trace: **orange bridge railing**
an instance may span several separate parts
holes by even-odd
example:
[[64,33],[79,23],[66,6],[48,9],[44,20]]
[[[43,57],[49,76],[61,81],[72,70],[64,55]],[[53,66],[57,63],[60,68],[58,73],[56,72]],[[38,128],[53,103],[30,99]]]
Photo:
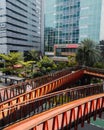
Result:
[[11,106],[17,103],[22,103],[24,101],[28,101],[30,99],[34,99],[41,96],[53,91],[54,90],[59,87],[61,87],[61,86],[66,84],[67,83],[71,83],[73,81],[75,82],[77,80],[81,77],[83,76],[83,71],[85,70],[79,70],[77,71],[73,72],[75,73],[68,74],[59,78],[48,83],[39,87],[28,92],[27,92],[15,97],[1,103],[0,104],[0,110],[8,106]]
[[60,70],[62,71],[57,71],[53,73],[51,73],[47,75],[39,77],[34,79],[30,79],[25,82],[20,83],[6,87],[5,87],[1,89],[0,90],[0,102],[2,102],[12,98],[21,94],[25,93],[26,91],[27,86],[30,85],[31,85],[31,89],[34,89],[40,87],[40,86],[52,81],[53,80],[54,80],[63,76],[71,73],[71,72],[79,69],[79,67],[71,67],[71,68]]
[[97,113],[101,118],[101,115],[104,110],[104,94],[99,94],[97,95],[96,95],[88,97],[71,102],[60,106],[49,110],[42,113],[29,118],[25,120],[10,126],[4,129],[5,130],[18,130],[22,128],[22,130],[59,130],[59,129],[63,130],[65,127],[65,130],[70,130],[73,126],[75,130],[77,130],[78,124],[81,123],[81,126],[84,127],[84,121],[88,120],[87,121],[89,124],[90,122],[90,117],[93,117],[94,120],[96,120]]
[[104,92],[102,84],[96,84],[92,85],[89,85],[76,87],[74,88],[68,89],[61,91],[56,92],[49,94],[43,96],[35,99],[36,100],[32,99],[27,101],[25,101],[21,103],[17,103],[13,105],[3,108],[0,111],[0,117],[1,117],[0,121],[1,127],[8,125],[17,121],[18,120],[22,120],[29,117],[33,116],[35,113],[35,115],[50,109],[72,101],[82,98],[92,95],[102,93]]

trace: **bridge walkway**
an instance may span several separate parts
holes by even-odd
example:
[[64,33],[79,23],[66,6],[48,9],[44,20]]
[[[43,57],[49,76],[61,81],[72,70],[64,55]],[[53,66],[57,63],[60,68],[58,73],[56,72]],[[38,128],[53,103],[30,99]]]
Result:
[[97,113],[101,118],[101,115],[104,110],[104,93],[102,94],[100,94],[91,96],[81,99],[73,101],[69,103],[67,103],[63,105],[53,108],[40,114],[34,116],[24,120],[20,122],[10,126],[4,129],[5,130],[20,130],[18,129],[25,130],[57,130],[61,129],[61,130],[65,128],[65,130],[70,130],[73,126],[75,130],[77,130],[78,124],[81,123],[81,126],[84,127],[84,121],[88,120],[87,121],[89,124],[90,122],[90,118],[93,117],[95,121],[96,119]]
[[[2,102],[12,98],[16,96],[18,96],[24,93],[26,93],[27,89],[27,86],[32,86],[29,88],[33,89],[37,89],[36,88],[40,87],[40,86],[50,82],[61,77],[71,73],[79,69],[82,69],[80,68],[82,67],[72,67],[67,69],[66,69],[52,73],[44,76],[33,79],[28,80],[25,82],[20,83],[6,87],[4,87],[1,89],[0,90],[0,102]],[[104,70],[100,69],[93,68],[87,67],[83,68],[82,68],[84,71],[84,73],[82,74],[93,76],[104,79]]]
[[60,91],[53,93],[48,94],[37,98],[34,100],[34,99],[15,104],[4,108],[1,108],[0,113],[0,121],[1,127],[5,127],[5,126],[16,122],[32,116],[43,112],[53,108],[69,102],[71,102],[78,99],[87,97],[92,95],[104,93],[103,86],[102,84],[96,84],[94,85],[89,85],[77,87]]
[[83,76],[83,69],[81,70],[75,71],[75,73],[68,74],[59,78],[48,83],[37,88],[22,94],[10,99],[0,103],[0,110],[4,108],[9,106],[9,107],[14,105],[18,103],[21,103],[25,101],[32,100],[36,99],[36,98],[46,94],[50,92],[51,92],[57,88],[58,88],[66,84],[67,83],[75,82],[77,80],[81,77]]
[[2,87],[2,89],[0,89],[0,102],[2,102],[12,98],[16,96],[20,96],[18,95],[25,93],[27,90],[27,86],[31,86],[31,89],[35,89],[39,87],[40,87],[40,86],[52,81],[53,80],[57,79],[61,77],[71,73],[73,71],[75,71],[79,69],[76,67],[72,67],[70,68],[64,69],[60,71],[57,71],[53,73],[51,73],[47,75],[43,76],[33,79],[26,80],[25,82],[20,83],[13,85],[5,87]]
[[[42,113],[41,108],[35,109],[36,110],[35,113],[30,109],[29,104],[33,104],[31,105],[31,109],[34,105],[34,101],[36,101],[35,103],[35,107],[37,106],[41,107],[41,106],[41,103],[46,104],[47,104],[44,100],[40,101],[41,98],[38,98],[46,94],[63,85],[70,82],[78,80],[81,77],[85,74],[88,74],[85,72],[91,73],[89,74],[92,76],[98,77],[101,78],[101,76],[98,76],[98,74],[103,75],[103,72],[99,72],[96,70],[92,70],[91,68],[87,69],[89,68],[85,69],[87,70],[83,69],[75,71],[73,72],[75,73],[70,73],[60,77],[60,78],[55,79],[48,83],[30,91],[19,95],[15,97],[1,103],[0,104],[0,109],[1,117],[0,115],[1,123],[2,125],[6,123],[7,124],[12,122],[12,120],[11,119],[16,116],[16,113],[18,116],[14,120],[16,119],[16,121],[18,120],[17,118],[19,117],[19,120],[24,119],[20,117],[23,117],[27,115],[30,115],[37,114],[39,110]],[[72,100],[78,99],[76,98],[78,95],[78,98],[82,98],[85,96],[90,96],[92,92],[92,94],[97,94],[102,93],[104,88],[102,84],[98,85],[97,83],[97,87],[96,89],[90,86],[90,89],[85,91],[80,90],[79,92],[76,92],[72,94],[70,99],[74,99]],[[55,100],[55,97],[52,97],[51,102],[52,100],[52,103],[48,102],[49,103],[52,105],[57,98]],[[30,112],[30,113],[23,114],[23,112],[25,109],[26,106],[26,110]],[[45,106],[46,108],[46,105],[44,105],[42,107],[46,110],[44,107]],[[85,92],[85,95],[81,93]],[[49,107],[48,105],[48,108],[50,108],[53,106]],[[73,97],[72,95],[74,95],[74,98],[71,97]],[[91,74],[92,72],[94,73],[92,74]],[[95,84],[94,87],[96,86]],[[63,102],[63,97],[62,100]],[[68,100],[67,97],[66,99]],[[38,99],[39,101],[36,100]],[[20,111],[20,114],[17,113],[19,113]],[[94,74],[95,72],[95,76]],[[25,106],[24,104],[25,102]],[[9,119],[9,123],[8,121]],[[103,76],[102,77],[103,79]],[[84,89],[84,86],[83,87]],[[47,102],[47,99],[46,100]]]

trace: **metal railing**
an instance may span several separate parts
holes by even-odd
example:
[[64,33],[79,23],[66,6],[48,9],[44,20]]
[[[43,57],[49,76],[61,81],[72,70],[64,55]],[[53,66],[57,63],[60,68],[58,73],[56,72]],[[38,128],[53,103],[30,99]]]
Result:
[[90,123],[90,119],[92,116],[95,121],[98,114],[101,119],[102,113],[104,110],[104,94],[99,94],[97,95],[91,96],[68,103],[58,107],[54,108],[51,110],[45,111],[45,112],[38,115],[35,115],[31,117],[30,118],[20,122],[12,125],[8,127],[4,128],[4,130],[17,130],[22,128],[24,130],[57,130],[55,129],[60,130],[70,130],[73,126],[74,128],[74,130],[77,130],[78,128],[79,122],[81,125],[81,127],[84,127],[84,121],[88,120],[87,121],[87,123]]
[[81,67],[87,71],[91,71],[92,72],[104,74],[104,69],[97,68],[87,67]]
[[9,106],[14,105],[17,103],[21,103],[25,101],[28,101],[30,99],[36,99],[36,98],[44,95],[50,92],[52,92],[52,91],[62,87],[62,89],[64,85],[71,83],[76,81],[83,76],[83,70],[79,70],[77,71],[76,71],[73,73],[68,74],[52,81],[37,88],[30,91],[26,91],[28,92],[22,94],[10,99],[5,101],[1,103],[0,104],[0,111],[1,109],[1,108],[5,108],[5,106]]
[[0,89],[0,102],[2,102],[12,98],[21,94],[25,93],[26,91],[26,86],[30,84],[31,85],[31,89],[34,89],[51,81],[61,77],[62,76],[66,75],[72,72],[73,71],[75,71],[79,69],[83,68],[83,70],[90,71],[92,72],[104,74],[104,70],[102,69],[87,67],[70,67],[72,68],[63,69],[63,70],[48,74],[48,75],[43,76],[33,79],[28,80],[25,82],[20,83],[6,87],[5,87],[2,89]]
[[49,74],[44,76],[33,79],[28,80],[24,82],[13,85],[6,87],[5,87],[1,89],[0,90],[0,102],[2,102],[12,98],[21,94],[22,94],[26,92],[26,87],[27,85],[31,85],[31,89],[34,89],[51,81],[61,77],[70,73],[73,71],[77,70],[81,67],[70,67],[72,68],[63,69],[63,70],[52,73]]
[[21,103],[18,103],[14,105],[6,107],[0,110],[0,118],[1,116],[0,122],[1,128],[2,128],[7,125],[8,125],[17,121],[19,121],[32,116],[35,114],[37,114],[50,109],[58,106],[75,100],[78,99],[82,98],[96,94],[103,93],[104,91],[103,84],[96,84],[92,85],[89,85],[77,87],[76,88],[68,89],[61,91],[50,94],[45,95],[39,98],[37,98],[34,100],[30,99],[32,100],[25,101]]

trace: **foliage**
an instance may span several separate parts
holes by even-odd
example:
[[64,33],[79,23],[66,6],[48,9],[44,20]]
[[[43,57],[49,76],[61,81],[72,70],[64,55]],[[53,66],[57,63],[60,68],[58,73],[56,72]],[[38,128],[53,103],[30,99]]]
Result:
[[84,39],[81,43],[79,47],[76,55],[76,59],[80,65],[89,66],[93,66],[94,64],[95,63],[99,61],[100,59],[100,52],[97,48],[96,50],[96,46],[95,42],[89,39]]
[[35,72],[32,74],[32,78],[34,78],[42,76],[44,74],[42,72],[38,71],[39,72]]
[[98,62],[94,64],[93,67],[98,68],[104,69],[104,63],[102,62]]
[[32,71],[30,71],[32,67],[35,62],[36,61],[19,61],[18,63],[22,65],[23,67],[22,69],[21,67],[22,74],[24,77],[28,77],[31,72]]
[[22,59],[22,56],[20,52],[12,52],[8,54],[0,54],[0,57],[5,61],[7,66],[12,66],[13,68],[13,65],[17,64],[18,61]]
[[0,54],[0,57],[3,61],[4,59],[4,68],[3,72],[6,73],[14,73],[14,65],[18,63],[19,60],[23,60],[22,53],[18,52],[12,52],[8,54]]
[[25,54],[24,59],[26,61],[39,61],[40,59],[39,54],[40,53],[34,50],[31,50],[29,51]]
[[7,75],[11,75],[13,72],[13,70],[9,68],[3,68],[2,71],[2,73],[5,73]]
[[58,62],[57,65],[57,70],[60,70],[65,68],[68,67],[68,63],[66,62],[60,61],[62,62]]
[[55,63],[54,63],[52,59],[51,59],[46,56],[44,56],[37,64],[40,69],[40,71],[44,72],[42,73],[50,72],[52,70],[56,69],[57,67]]
[[27,67],[36,62],[34,61],[25,61],[27,62],[23,61],[19,61],[18,63],[19,63],[25,67]]
[[3,61],[0,61],[0,68],[3,68],[4,66],[4,65]]
[[103,63],[104,61],[104,40],[100,41],[100,45],[99,43],[101,54]]
[[69,67],[77,65],[76,59],[76,55],[71,55],[69,56],[68,57],[68,65]]

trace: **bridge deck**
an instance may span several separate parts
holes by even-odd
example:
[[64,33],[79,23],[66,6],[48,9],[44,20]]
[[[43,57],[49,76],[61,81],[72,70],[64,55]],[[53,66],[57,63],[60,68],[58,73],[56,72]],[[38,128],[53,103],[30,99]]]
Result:
[[35,114],[41,113],[52,108],[56,107],[69,102],[92,95],[102,93],[104,92],[102,84],[93,84],[95,85],[91,85],[81,86],[73,88],[60,91],[45,95],[41,97],[36,98],[36,99],[25,101],[24,102],[15,104],[1,109],[0,116],[1,117],[0,124],[1,124],[0,126],[2,127],[8,124],[13,123],[19,120],[22,120],[26,118],[30,117]]
[[[50,75],[47,75],[37,78],[26,81],[28,82],[24,82],[14,85],[10,85],[12,86],[5,87],[1,89],[0,90],[0,102],[2,102],[6,100],[10,99],[16,96],[20,96],[18,95],[25,93],[27,90],[27,86],[31,86],[31,89],[34,89],[41,86],[42,85],[52,81],[53,80],[54,80],[70,73],[73,71],[79,70],[78,69],[78,67],[71,67],[73,68],[69,68],[64,70],[49,74]],[[84,72],[84,74],[85,74],[101,78],[103,79],[104,77],[104,70],[99,69],[95,69],[87,67],[88,68],[83,68]]]
[[[31,89],[34,89],[44,84],[56,79],[61,77],[70,73],[74,70],[76,70],[79,68],[68,68],[68,69],[56,72],[48,75],[42,76],[42,77],[30,80],[26,81],[28,82],[23,82],[16,85],[12,85],[7,87],[5,87],[1,89],[0,90],[0,102],[2,102],[9,99],[24,93],[27,91],[27,86],[31,86]],[[84,70],[84,74],[85,74],[101,78],[104,78],[104,71],[100,69],[101,70],[97,69],[87,68],[89,67],[82,69]]]
[[90,117],[93,116],[94,116],[94,119],[96,119],[96,115],[98,114],[101,115],[101,113],[104,109],[104,94],[98,94],[100,95],[96,95],[81,99],[71,102],[55,108],[49,110],[42,113],[29,118],[23,121],[17,123],[11,126],[4,129],[5,130],[20,130],[18,129],[24,130],[28,130],[32,129],[37,130],[49,130],[62,129],[69,124],[71,129],[71,125],[74,121],[76,130],[77,130],[77,126],[79,122],[80,118],[83,127],[84,120],[88,119],[88,123],[90,121]]
[[[12,118],[13,115],[14,114],[11,114],[16,112],[16,110],[20,110],[22,113],[24,109],[25,110],[23,106],[20,105],[23,103],[25,103],[25,106],[27,106],[29,105],[28,102],[30,103],[35,99],[50,92],[63,85],[70,82],[75,81],[85,74],[101,78],[104,78],[104,71],[94,69],[90,68],[86,68],[88,69],[83,69],[76,71],[73,72],[75,73],[69,73],[72,71],[66,71],[62,73],[57,73],[59,74],[54,75],[54,81],[51,77],[47,82],[50,82],[44,85],[40,85],[42,82],[39,81],[38,88],[34,89],[35,84],[34,80],[29,80],[28,85],[31,85],[33,89],[29,92],[26,92],[24,88],[26,88],[27,83],[23,83],[22,85],[17,84],[19,85],[12,87],[9,88],[10,90],[8,91],[7,87],[4,92],[4,98],[0,92],[0,101],[4,101],[5,102],[0,103],[0,112],[1,114],[0,119],[2,119],[8,121],[8,119]],[[95,92],[95,93],[93,88],[93,94],[100,93],[104,90],[103,85],[99,85],[101,86],[101,92],[97,87]],[[83,97],[82,94],[83,93],[77,92],[75,90],[75,94],[74,92],[72,93],[76,95],[75,96]],[[85,96],[88,96],[88,92],[89,92],[89,95],[91,95],[92,89],[90,90],[89,88],[89,91],[87,91],[87,95]],[[44,83],[46,83],[45,78],[43,78]],[[47,129],[47,122],[43,125],[45,125]],[[23,114],[20,113],[20,118]],[[42,103],[40,101],[38,105]],[[9,115],[12,115],[12,116],[9,117]],[[20,89],[16,89],[16,87],[18,88]],[[10,91],[9,95],[8,93]],[[73,98],[76,99],[76,97]],[[31,109],[26,109],[29,110]],[[8,98],[9,100],[7,100]],[[6,99],[7,101],[5,101]],[[15,105],[15,109],[14,107]],[[15,96],[17,97],[14,97]],[[12,99],[9,99],[10,98]],[[66,118],[66,115],[65,116]]]
[[12,86],[5,87],[1,89],[0,90],[0,102],[2,102],[6,100],[10,99],[21,94],[25,93],[27,91],[26,87],[27,89],[27,85],[30,85],[32,89],[34,89],[41,86],[42,85],[43,85],[51,81],[61,77],[70,73],[75,70],[77,70],[79,69],[75,67],[75,69],[73,66],[72,68],[64,69],[66,70],[57,71],[53,73],[43,76],[33,79],[31,79],[25,82],[20,83],[15,85],[10,85]]
[[102,74],[97,72],[87,71],[89,70],[84,70],[84,74],[90,75],[96,77],[104,79],[104,74]]
[[1,103],[0,104],[0,109],[2,109],[9,106],[13,106],[14,104],[21,103],[25,101],[31,100],[32,98],[32,100],[36,98],[46,94],[65,84],[68,83],[70,83],[74,81],[74,82],[78,79],[83,76],[83,70],[79,70],[74,73],[68,74],[50,82],[37,88],[25,93],[10,99]]

